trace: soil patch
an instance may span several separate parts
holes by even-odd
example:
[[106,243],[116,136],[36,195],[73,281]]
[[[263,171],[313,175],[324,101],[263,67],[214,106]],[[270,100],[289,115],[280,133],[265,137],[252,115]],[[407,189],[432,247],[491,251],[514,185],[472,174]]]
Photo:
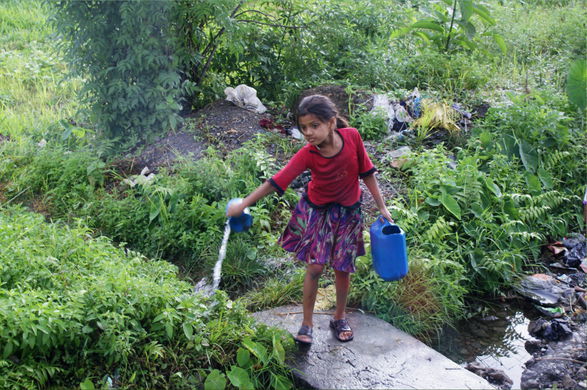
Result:
[[200,139],[208,144],[216,146],[221,152],[225,153],[241,147],[243,143],[253,138],[256,134],[267,131],[260,126],[259,122],[263,119],[271,119],[272,115],[268,113],[260,114],[241,108],[225,100],[219,100],[208,105],[189,116],[189,120],[195,121],[195,130],[196,134]]
[[241,147],[243,143],[251,139],[258,133],[266,131],[258,124],[262,118],[271,118],[270,114],[261,115],[244,109],[224,100],[218,100],[187,116],[184,124],[180,130],[171,132],[149,144],[134,149],[129,156],[114,163],[114,169],[124,175],[138,174],[146,166],[150,171],[155,172],[162,168],[169,168],[180,158],[187,158],[195,161],[201,157],[204,150],[210,146],[214,147],[224,154]]

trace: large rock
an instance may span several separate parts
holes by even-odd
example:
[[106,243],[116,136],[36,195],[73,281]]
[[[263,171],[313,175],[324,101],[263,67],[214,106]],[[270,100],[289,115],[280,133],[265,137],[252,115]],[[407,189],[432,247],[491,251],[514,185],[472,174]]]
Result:
[[[409,388],[428,389],[489,389],[493,388],[486,380],[468,371],[409,335],[395,328],[386,322],[370,315],[353,312],[348,315],[349,322],[355,333],[354,341],[344,343],[337,341],[329,327],[330,314],[326,313],[314,315],[314,343],[309,347],[300,347],[291,364],[295,374],[302,385],[318,389],[405,389]],[[253,314],[257,320],[266,324],[282,328],[292,333],[297,332],[302,320],[301,306],[286,306]]]

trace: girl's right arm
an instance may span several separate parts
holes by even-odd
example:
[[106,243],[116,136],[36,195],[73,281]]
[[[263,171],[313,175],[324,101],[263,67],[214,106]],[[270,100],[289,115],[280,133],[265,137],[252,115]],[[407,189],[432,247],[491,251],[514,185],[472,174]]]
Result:
[[254,204],[259,200],[276,190],[268,181],[266,181],[245,198],[241,202],[237,204],[233,203],[227,210],[226,215],[228,217],[239,216],[243,213],[245,208],[250,206]]

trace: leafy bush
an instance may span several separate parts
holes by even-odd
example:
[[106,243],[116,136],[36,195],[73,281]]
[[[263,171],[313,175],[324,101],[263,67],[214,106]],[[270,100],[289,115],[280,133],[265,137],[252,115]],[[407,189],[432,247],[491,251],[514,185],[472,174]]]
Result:
[[105,1],[83,2],[72,0],[61,0],[51,3],[55,8],[55,26],[64,40],[63,45],[73,71],[86,79],[83,91],[84,100],[92,109],[92,121],[105,138],[117,138],[119,142],[130,144],[164,129],[175,128],[179,120],[178,112],[180,108],[178,103],[180,80],[172,57],[173,41],[170,35],[169,19],[171,10],[169,2],[119,2]]
[[[202,382],[206,374],[205,366],[227,370],[238,361],[240,367],[262,387],[280,388],[289,381],[284,362],[284,346],[291,346],[291,339],[285,337],[284,333],[262,327],[256,330],[242,305],[229,303],[222,292],[209,300],[194,295],[190,284],[177,280],[177,268],[164,261],[150,261],[136,252],[114,247],[104,238],[91,239],[88,229],[80,225],[74,228],[44,223],[42,217],[13,208],[0,212],[0,325],[0,339],[3,346],[0,362],[0,388],[33,388],[50,385],[72,387],[86,378],[99,382],[109,374],[119,385],[146,387],[170,386],[174,381],[177,388],[188,388]],[[250,356],[243,350],[249,350],[259,361]]]
[[358,129],[361,135],[364,140],[378,140],[388,133],[388,122],[386,113],[379,111],[372,112],[364,111],[351,119],[351,124]]

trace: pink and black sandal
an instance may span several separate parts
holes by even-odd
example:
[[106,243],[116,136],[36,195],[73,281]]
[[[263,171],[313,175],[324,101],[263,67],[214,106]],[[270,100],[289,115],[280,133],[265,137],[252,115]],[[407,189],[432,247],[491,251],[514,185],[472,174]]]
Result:
[[[312,327],[306,325],[302,325],[299,330],[296,337],[294,339],[301,344],[308,345],[312,344],[312,339],[313,339],[312,335],[313,331]],[[300,336],[306,336],[309,340],[310,341],[303,340],[298,337]]]
[[[335,331],[335,336],[339,341],[344,342],[352,341],[354,337],[353,332],[346,318],[337,320],[333,319],[330,320],[330,327]],[[345,332],[349,332],[352,334],[347,338],[342,338],[341,335]]]

